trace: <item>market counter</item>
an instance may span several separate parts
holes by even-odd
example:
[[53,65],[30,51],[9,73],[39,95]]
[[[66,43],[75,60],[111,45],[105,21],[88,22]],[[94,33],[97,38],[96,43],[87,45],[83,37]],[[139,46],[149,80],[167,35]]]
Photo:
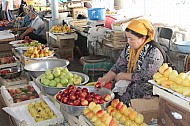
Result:
[[10,115],[8,114],[3,110],[1,109],[4,107],[6,107],[6,105],[3,99],[1,93],[0,96],[0,104],[1,112],[0,110],[1,116],[1,122],[3,123],[0,123],[4,125],[2,126],[11,126],[11,124],[14,126],[16,126]]
[[160,96],[159,101],[158,121],[158,125],[163,126],[189,126],[190,122],[190,100],[177,96],[168,92],[167,91],[156,86],[153,86],[153,93],[158,95]]

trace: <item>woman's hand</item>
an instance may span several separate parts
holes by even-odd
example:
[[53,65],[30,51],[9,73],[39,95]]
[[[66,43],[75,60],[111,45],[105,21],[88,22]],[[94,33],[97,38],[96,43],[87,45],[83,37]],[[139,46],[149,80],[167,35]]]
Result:
[[98,80],[99,83],[100,81],[102,87],[103,86],[104,86],[106,82],[106,79],[103,77],[99,77]]
[[120,72],[122,73],[118,73],[115,78],[116,81],[123,80],[127,80],[131,81],[131,73],[126,73]]

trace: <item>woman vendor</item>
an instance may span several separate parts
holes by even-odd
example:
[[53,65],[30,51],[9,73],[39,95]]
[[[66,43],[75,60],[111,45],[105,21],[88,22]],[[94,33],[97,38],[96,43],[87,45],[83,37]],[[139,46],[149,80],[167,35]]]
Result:
[[147,97],[152,96],[152,85],[148,83],[148,80],[152,79],[152,77],[157,71],[164,61],[164,58],[162,53],[157,47],[153,47],[150,43],[153,41],[154,37],[154,30],[151,24],[148,20],[144,19],[135,19],[130,22],[125,30],[129,46],[127,46],[124,48],[117,61],[107,74],[101,78],[97,79],[102,83],[102,85],[109,82],[114,80],[117,83],[124,80],[129,81],[128,85],[126,82],[127,87],[125,92],[121,97],[120,95],[120,100],[127,105],[129,105],[130,101],[130,99],[143,98]]

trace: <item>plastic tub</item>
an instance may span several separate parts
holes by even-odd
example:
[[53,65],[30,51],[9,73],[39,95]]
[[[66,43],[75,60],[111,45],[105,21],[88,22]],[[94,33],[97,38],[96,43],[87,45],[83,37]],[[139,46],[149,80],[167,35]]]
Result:
[[106,11],[105,8],[89,8],[88,11],[88,16],[90,20],[104,20],[105,19],[105,15]]

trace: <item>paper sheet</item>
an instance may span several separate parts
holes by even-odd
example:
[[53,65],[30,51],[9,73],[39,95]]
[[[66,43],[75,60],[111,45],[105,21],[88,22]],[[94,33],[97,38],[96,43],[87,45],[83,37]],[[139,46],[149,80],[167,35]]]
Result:
[[14,38],[14,34],[10,33],[7,31],[0,31],[0,40],[12,38]]

